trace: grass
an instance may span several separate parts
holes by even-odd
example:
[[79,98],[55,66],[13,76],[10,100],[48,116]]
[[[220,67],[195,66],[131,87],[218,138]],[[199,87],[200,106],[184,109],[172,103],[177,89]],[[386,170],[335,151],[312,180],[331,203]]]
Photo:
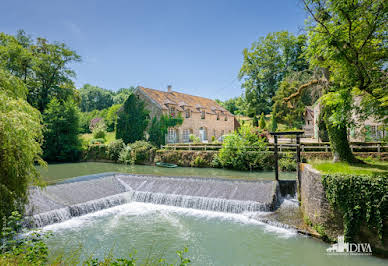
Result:
[[[88,144],[93,138],[93,134],[91,133],[87,133],[85,134],[80,134],[80,137],[83,142],[83,143]],[[105,139],[105,144],[107,144],[115,140],[115,132],[107,132]]]
[[334,163],[330,161],[319,161],[319,160],[310,162],[314,168],[325,174],[340,173],[344,174],[367,175],[371,175],[374,173],[386,173],[388,177],[388,162],[384,161],[380,161],[368,158],[367,159],[363,159],[364,163],[355,164],[351,164],[343,162],[338,162]]

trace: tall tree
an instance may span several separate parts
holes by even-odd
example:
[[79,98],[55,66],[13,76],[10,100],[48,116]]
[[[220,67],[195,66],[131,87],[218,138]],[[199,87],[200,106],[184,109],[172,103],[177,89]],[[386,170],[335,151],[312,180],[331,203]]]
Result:
[[135,95],[131,94],[127,99],[123,105],[122,109],[118,111],[116,130],[116,139],[122,139],[125,144],[132,143],[138,140],[144,139],[144,133],[148,125],[149,121],[149,111],[144,108],[144,102],[138,99]]
[[123,104],[126,100],[128,97],[128,96],[132,94],[135,88],[132,86],[128,88],[122,88],[120,89],[114,94],[113,99],[114,104]]
[[[26,102],[27,89],[23,82],[19,79],[0,67],[0,170],[0,221],[4,218],[10,216],[13,211],[23,212],[24,206],[27,199],[27,189],[30,184],[39,184],[39,173],[36,167],[36,164],[44,165],[44,161],[41,158],[42,151],[41,146],[43,139],[41,121],[41,116],[38,110],[34,108]],[[4,223],[0,222],[0,231]]]
[[44,158],[49,161],[76,161],[80,158],[81,152],[81,143],[78,136],[79,132],[79,110],[76,103],[72,99],[65,102],[60,101],[55,98],[53,98],[48,105],[43,115],[43,121],[46,128],[44,132],[44,139],[45,139],[43,147],[44,151]]
[[301,71],[309,67],[306,61],[302,56],[303,48],[306,44],[306,35],[294,36],[286,31],[282,31],[269,34],[265,37],[260,38],[259,41],[253,43],[251,49],[244,49],[243,53],[244,61],[239,73],[239,79],[243,80],[242,87],[244,88],[246,101],[248,105],[248,114],[251,116],[257,115],[263,112],[267,114],[271,111],[272,99],[280,83],[287,74],[292,71]]
[[[366,0],[346,1],[324,0],[304,0],[305,7],[310,16],[308,27],[309,33],[309,46],[306,54],[311,62],[312,66],[322,68],[324,74],[322,79],[314,81],[326,84],[325,94],[321,100],[324,106],[324,117],[335,160],[352,162],[356,161],[349,147],[347,132],[353,107],[352,95],[356,94],[361,95],[378,104],[374,106],[388,106],[387,69],[386,61],[388,57],[387,37],[388,26],[387,22],[388,10],[388,2],[384,0]],[[386,108],[380,108],[375,110],[386,110]]]
[[38,38],[34,40],[23,31],[19,31],[16,36],[8,35],[4,33],[0,33],[0,64],[13,75],[21,79],[26,85],[28,89],[28,95],[27,100],[32,106],[43,112],[50,100],[54,97],[60,100],[65,100],[69,97],[75,97],[75,87],[72,78],[75,78],[75,72],[69,67],[72,63],[80,61],[80,56],[74,51],[70,49],[63,43],[49,43],[45,38]]
[[79,89],[79,94],[81,99],[80,106],[82,112],[89,112],[95,110],[100,110],[108,108],[113,105],[113,94],[111,91],[95,86],[89,84],[85,84],[82,88]]

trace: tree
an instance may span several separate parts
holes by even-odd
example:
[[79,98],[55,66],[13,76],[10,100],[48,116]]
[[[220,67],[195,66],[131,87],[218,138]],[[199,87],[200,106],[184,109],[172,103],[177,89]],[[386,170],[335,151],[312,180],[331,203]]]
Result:
[[128,96],[132,94],[135,88],[132,86],[128,88],[123,88],[119,89],[115,94],[114,92],[113,100],[114,104],[123,104],[126,100],[128,97]]
[[[323,69],[323,77],[318,82],[325,83],[326,89],[321,101],[324,107],[324,117],[335,161],[344,161],[353,162],[357,161],[351,152],[347,137],[347,130],[351,122],[351,112],[354,108],[352,96],[357,94],[376,103],[370,106],[388,106],[388,97],[386,61],[388,56],[386,33],[388,29],[387,19],[388,2],[383,0],[336,1],[330,0],[304,0],[305,7],[310,16],[310,21],[308,25],[309,37],[309,46],[306,52],[312,66]],[[386,115],[386,108],[376,108],[375,114],[383,116],[382,109]]]
[[149,111],[144,108],[144,102],[138,99],[135,95],[131,94],[127,99],[123,105],[123,109],[119,110],[117,118],[116,135],[116,139],[122,139],[125,144],[132,143],[138,140],[144,139],[144,132],[148,125],[149,121]]
[[[27,189],[30,184],[39,184],[39,173],[35,165],[45,165],[41,157],[42,152],[41,148],[41,144],[43,140],[41,118],[40,112],[26,102],[27,89],[24,83],[19,79],[0,67],[0,170],[0,221],[6,217],[10,216],[13,211],[18,211],[22,214],[27,198]],[[0,232],[3,225],[1,221],[0,223]]]
[[266,123],[264,115],[264,113],[261,113],[260,119],[259,122],[259,128],[261,129],[265,129],[266,127]]
[[280,82],[279,88],[273,98],[272,114],[275,118],[277,122],[287,125],[288,128],[302,128],[304,121],[304,116],[306,109],[306,107],[312,105],[317,99],[319,95],[317,93],[313,93],[313,89],[304,89],[298,97],[294,97],[286,102],[285,99],[297,91],[300,86],[309,80],[311,80],[312,75],[307,72],[296,72],[290,74]]
[[282,31],[268,34],[265,38],[260,38],[258,42],[254,42],[250,50],[246,49],[243,50],[244,61],[239,73],[239,79],[243,81],[242,86],[245,91],[245,99],[247,103],[247,111],[249,116],[253,116],[263,112],[267,114],[271,111],[272,99],[280,83],[287,74],[291,71],[301,71],[308,68],[306,60],[301,56],[303,52],[303,48],[306,44],[306,35],[294,36],[286,31]]
[[72,80],[75,76],[75,72],[69,68],[70,64],[80,61],[80,56],[70,49],[63,43],[50,43],[44,38],[38,38],[34,40],[23,31],[19,31],[15,37],[4,33],[0,33],[0,64],[12,74],[24,82],[28,90],[28,95],[27,100],[32,106],[43,112],[50,100],[54,97],[60,100],[65,100],[69,97],[75,98],[75,87]]
[[117,114],[119,110],[122,106],[122,104],[114,104],[116,105],[112,105],[108,110],[105,119],[107,127],[107,131],[110,132],[114,131],[115,129],[116,122],[117,118]]
[[243,97],[239,96],[240,97],[236,97],[223,101],[216,99],[216,102],[223,107],[233,114],[236,115],[245,115],[246,113],[246,107],[247,107]]
[[272,114],[271,121],[271,130],[272,132],[276,132],[277,128],[278,128],[277,124],[277,120],[275,116],[273,115],[275,114]]
[[79,132],[79,110],[76,103],[70,99],[67,101],[63,102],[53,98],[48,105],[46,110],[43,115],[43,121],[46,128],[44,132],[44,137],[45,141],[43,147],[45,160],[50,161],[59,161],[63,162],[68,161],[77,161],[81,155],[81,143],[78,136]]
[[113,104],[113,94],[111,91],[101,88],[97,86],[93,86],[89,84],[85,84],[82,88],[79,89],[79,94],[81,99],[80,106],[82,112],[89,112],[95,110],[100,110],[108,108],[112,106]]

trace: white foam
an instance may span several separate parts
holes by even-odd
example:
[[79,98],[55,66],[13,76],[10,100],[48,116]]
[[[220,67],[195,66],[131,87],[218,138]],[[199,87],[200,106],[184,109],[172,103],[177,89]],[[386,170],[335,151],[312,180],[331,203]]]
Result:
[[69,228],[73,228],[87,226],[97,221],[99,217],[103,217],[110,216],[114,217],[109,226],[115,226],[119,218],[123,216],[145,216],[157,212],[161,212],[168,221],[178,227],[182,233],[187,234],[188,230],[181,225],[178,218],[168,215],[174,213],[180,215],[188,216],[203,220],[220,220],[232,223],[238,223],[242,225],[257,225],[263,227],[265,232],[269,232],[281,237],[290,237],[296,234],[296,230],[281,228],[261,222],[253,218],[253,213],[245,213],[241,214],[217,212],[213,211],[184,208],[172,206],[152,204],[152,203],[132,202],[103,210],[77,217],[71,219],[60,223],[49,225],[42,228],[43,230],[58,231]]

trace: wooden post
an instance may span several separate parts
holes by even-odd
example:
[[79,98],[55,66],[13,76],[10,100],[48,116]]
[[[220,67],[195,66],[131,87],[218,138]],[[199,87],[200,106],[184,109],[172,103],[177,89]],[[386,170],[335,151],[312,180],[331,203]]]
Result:
[[278,137],[276,134],[274,137],[274,148],[275,164],[275,180],[277,181],[279,180],[279,176],[278,161],[278,149],[277,145],[278,141]]
[[300,185],[299,183],[301,179],[300,164],[301,160],[300,149],[300,135],[296,135],[296,140],[297,148],[296,146],[297,159],[296,157],[297,161],[297,175],[299,187]]

